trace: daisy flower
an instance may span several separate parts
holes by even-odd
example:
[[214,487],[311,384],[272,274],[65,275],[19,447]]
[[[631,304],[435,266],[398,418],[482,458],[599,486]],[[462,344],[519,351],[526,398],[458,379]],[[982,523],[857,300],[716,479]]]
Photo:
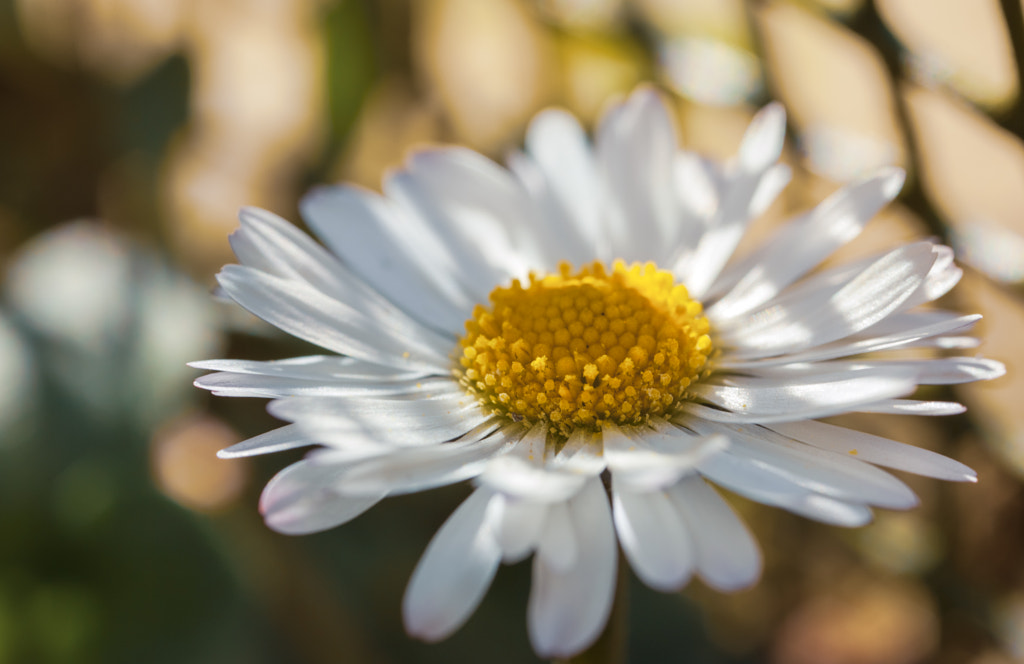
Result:
[[657,591],[678,591],[695,575],[714,588],[729,592],[755,583],[763,563],[751,534],[713,486],[826,523],[853,527],[869,522],[872,506],[905,510],[918,502],[910,488],[880,466],[951,481],[974,481],[970,468],[929,451],[817,420],[846,412],[946,415],[963,411],[958,403],[907,399],[921,385],[952,384],[1000,376],[1004,367],[992,360],[934,352],[928,360],[904,349],[963,349],[977,345],[966,333],[979,317],[922,307],[949,291],[961,276],[949,248],[926,240],[837,267],[817,268],[898,194],[905,175],[890,168],[851,184],[784,225],[747,255],[734,255],[750,221],[760,215],[788,182],[790,170],[778,161],[785,136],[784,111],[772,104],[756,115],[735,158],[720,165],[679,149],[668,111],[655,91],[643,87],[603,116],[592,144],[574,117],[555,109],[538,114],[506,169],[463,147],[423,150],[384,179],[383,196],[351,186],[322,187],[303,199],[302,215],[326,248],[272,213],[246,208],[230,241],[241,265],[227,265],[217,278],[224,293],[252,314],[331,353],[270,362],[213,359],[192,366],[213,371],[195,382],[218,395],[270,398],[269,412],[290,424],[221,451],[226,459],[316,445],[306,458],[282,470],[264,489],[259,507],[269,527],[289,535],[319,531],[347,522],[386,497],[472,479],[475,490],[437,532],[412,575],[402,606],[408,632],[433,642],[459,629],[477,607],[500,565],[534,557],[527,621],[532,646],[541,657],[569,657],[593,643],[607,622],[615,590],[619,545],[638,577]]

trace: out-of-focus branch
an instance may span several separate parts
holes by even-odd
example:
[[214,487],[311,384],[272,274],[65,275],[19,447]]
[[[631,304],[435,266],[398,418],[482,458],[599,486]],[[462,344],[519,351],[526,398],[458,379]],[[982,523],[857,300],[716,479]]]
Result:
[[1018,95],[1013,107],[1001,118],[1000,125],[1024,140],[1024,8],[1019,0],[1000,0],[1000,4],[1006,24],[1012,47],[1018,80]]
[[[898,122],[905,137],[908,154],[908,165],[912,173],[901,193],[900,200],[927,223],[932,232],[949,242],[946,227],[937,211],[925,195],[921,187],[919,174],[921,166],[921,158],[917,139],[905,100],[901,92],[903,72],[901,47],[883,23],[873,0],[869,0],[849,26],[875,46],[885,63],[891,78]],[[1000,0],[1013,46],[1021,90],[1013,107],[1001,120],[993,118],[997,123],[1024,140],[1024,12],[1020,0]],[[1003,291],[1017,298],[1024,298],[1024,287],[993,280]]]
[[903,93],[904,82],[903,59],[903,50],[897,39],[884,24],[873,0],[868,0],[848,26],[873,45],[881,57],[888,71],[896,118],[906,144],[909,176],[900,196],[900,201],[921,218],[935,235],[941,238],[947,238],[947,229],[938,212],[923,192],[920,175],[923,162],[917,136]]
[[[901,132],[904,137],[907,151],[908,180],[901,193],[900,200],[927,224],[931,232],[941,238],[946,238],[946,228],[938,212],[924,194],[921,188],[919,174],[922,162],[916,136],[902,92],[903,72],[903,54],[901,46],[884,24],[873,1],[869,0],[856,15],[847,23],[848,27],[872,44],[881,57],[888,72],[896,117]],[[753,40],[753,46],[763,67],[766,84],[769,90],[773,87],[772,80],[775,74],[770,69],[758,18],[758,10],[765,4],[764,0],[747,0],[746,7]]]

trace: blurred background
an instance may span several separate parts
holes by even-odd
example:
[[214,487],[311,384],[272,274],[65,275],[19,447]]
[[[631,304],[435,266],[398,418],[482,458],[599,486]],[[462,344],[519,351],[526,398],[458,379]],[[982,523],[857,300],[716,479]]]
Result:
[[260,205],[297,221],[297,198],[314,183],[350,180],[371,187],[416,144],[458,141],[497,159],[520,141],[529,116],[547,105],[563,105],[591,124],[607,102],[645,80],[658,83],[675,110],[683,146],[718,158],[731,154],[755,108],[774,98],[788,106],[794,181],[757,227],[762,230],[818,201],[845,181],[888,163],[910,170],[909,186],[840,259],[934,235],[955,246],[968,274],[945,306],[983,314],[981,352],[1008,363],[1008,377],[955,391],[970,413],[953,419],[844,418],[843,423],[940,451],[976,468],[978,485],[952,485],[909,477],[923,504],[909,514],[881,511],[873,525],[851,532],[731,498],[758,536],[767,556],[764,580],[749,592],[719,596],[695,582],[681,595],[660,595],[633,582],[629,594],[629,661],[803,664],[1024,663],[1024,349],[1018,331],[1024,327],[1024,11],[1016,0],[0,0],[0,663],[138,663],[535,662],[524,630],[529,564],[503,568],[480,610],[453,639],[428,647],[403,634],[399,607],[404,584],[431,535],[469,489],[463,486],[390,500],[341,529],[293,540],[265,529],[255,509],[260,488],[273,473],[302,453],[248,461],[215,459],[216,450],[275,426],[259,400],[212,399],[192,387],[187,361],[216,357],[276,358],[311,351],[209,295],[216,269],[232,260],[226,239],[241,205]]

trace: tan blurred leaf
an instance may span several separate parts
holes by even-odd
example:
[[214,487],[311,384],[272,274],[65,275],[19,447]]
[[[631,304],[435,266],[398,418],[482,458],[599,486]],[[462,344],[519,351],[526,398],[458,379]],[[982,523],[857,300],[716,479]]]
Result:
[[426,0],[414,4],[413,46],[416,59],[415,64],[449,116],[458,140],[485,151],[493,151],[514,138],[531,115],[551,99],[553,50],[549,37],[521,3],[510,0],[492,0],[488,2],[473,0]]
[[572,112],[586,122],[591,123],[596,121],[609,98],[627,94],[643,79],[650,75],[649,57],[639,45],[627,38],[565,35],[558,42],[563,69],[564,102]]
[[1013,231],[996,226],[976,224],[960,224],[951,233],[951,242],[961,261],[978,269],[987,276],[997,281],[1013,284],[1024,282],[1024,236]]
[[383,171],[400,164],[407,150],[417,144],[439,141],[441,131],[438,111],[418,98],[406,82],[399,79],[384,79],[372,90],[364,104],[341,159],[334,169],[334,179],[348,180],[379,191]]
[[648,23],[659,33],[673,36],[686,35],[717,39],[737,47],[750,48],[752,44],[744,0],[631,0],[631,2]]
[[236,2],[200,3],[189,26],[189,62],[193,73],[190,124],[168,152],[162,185],[172,243],[186,263],[198,273],[209,274],[231,257],[226,240],[226,234],[235,228],[237,211],[243,205],[256,205],[285,212],[293,205],[295,180],[302,166],[316,154],[326,122],[324,51],[315,10],[320,0],[293,2]]
[[623,12],[625,0],[536,0],[536,3],[545,19],[550,20],[567,29],[581,31],[606,32],[613,32],[621,29]]
[[932,79],[948,83],[962,94],[978,103],[991,107],[1004,107],[1016,98],[1019,88],[1012,50],[998,0],[934,0],[924,3],[914,0],[877,0],[878,11],[889,27],[914,54],[919,72]]
[[35,50],[51,60],[67,65],[80,65],[114,82],[129,84],[139,79],[179,47],[188,3],[162,0],[18,0],[15,4],[16,14],[26,39]]
[[753,112],[746,108],[721,108],[692,103],[679,103],[679,127],[683,145],[688,149],[709,157],[722,161],[732,158],[736,153],[743,135],[753,116]]
[[[842,173],[846,178],[876,168],[886,163],[900,164],[904,163],[904,149],[893,111],[894,104],[887,72],[881,58],[868,42],[839,24],[788,4],[771,1],[756,13],[762,31],[769,78],[801,134],[850,136],[849,140],[832,140],[826,150],[818,149],[810,155],[823,174]],[[891,147],[864,151],[862,145],[873,143]]]
[[986,224],[1024,234],[1024,146],[1021,141],[966,104],[940,92],[909,85],[904,92],[921,156],[920,171],[925,191],[955,231],[966,224]]

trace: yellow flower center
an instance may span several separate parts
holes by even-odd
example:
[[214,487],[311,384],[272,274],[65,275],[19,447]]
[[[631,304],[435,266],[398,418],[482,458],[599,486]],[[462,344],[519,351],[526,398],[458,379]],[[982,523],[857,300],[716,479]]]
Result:
[[652,263],[629,265],[617,260],[610,272],[598,261],[574,273],[566,262],[560,265],[558,274],[531,275],[528,287],[515,280],[510,287],[499,287],[490,293],[490,307],[477,306],[460,342],[461,356],[455,373],[463,386],[491,412],[529,423],[548,422],[553,433],[568,437],[576,428],[599,429],[605,422],[635,426],[672,409],[705,367],[712,348],[707,319],[702,316],[702,304],[690,298],[686,288]]

